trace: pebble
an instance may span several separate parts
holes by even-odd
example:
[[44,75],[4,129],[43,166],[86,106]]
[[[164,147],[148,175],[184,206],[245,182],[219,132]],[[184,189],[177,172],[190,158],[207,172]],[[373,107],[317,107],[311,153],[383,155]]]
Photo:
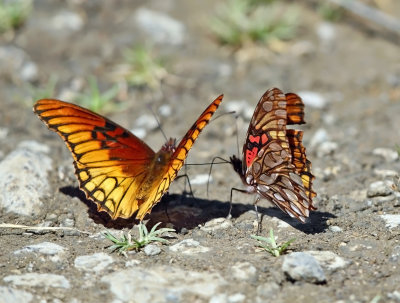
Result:
[[234,100],[231,102],[227,103],[224,105],[227,112],[235,112],[236,115],[238,115],[242,116],[245,120],[249,121],[253,115],[254,111],[250,106],[249,108],[248,102],[245,100]]
[[399,159],[399,154],[397,151],[387,148],[375,148],[372,152],[373,155],[379,156],[385,159],[386,162],[393,162]]
[[331,155],[338,149],[338,144],[335,142],[329,141],[325,141],[327,142],[323,142],[318,146],[317,151],[317,156],[321,158],[326,156]]
[[280,288],[278,284],[274,282],[269,282],[257,286],[257,290],[256,291],[258,296],[266,298],[271,298],[273,297],[279,292]]
[[367,191],[367,197],[387,196],[393,193],[394,185],[393,181],[386,180],[384,181],[377,181],[370,184]]
[[210,248],[202,246],[201,246],[199,242],[194,240],[195,239],[185,239],[169,247],[169,250],[173,252],[180,252],[183,254],[190,255],[200,253],[204,253],[210,251]]
[[172,109],[170,105],[164,104],[165,105],[161,105],[158,109],[158,111],[161,116],[168,117],[171,115],[172,111]]
[[49,192],[50,186],[47,179],[48,175],[48,171],[52,169],[52,159],[47,156],[49,149],[46,145],[33,141],[24,141],[12,152],[6,156],[0,164],[0,188],[2,189],[0,193],[0,205],[8,212],[12,212],[20,215],[33,216],[37,215],[43,209],[41,199],[42,196]]
[[91,272],[95,272],[97,273],[104,270],[111,264],[114,262],[113,258],[109,255],[105,253],[101,252],[102,253],[97,253],[90,255],[85,255],[76,257],[74,264],[75,267],[81,270]]
[[147,134],[147,133],[146,129],[142,128],[133,128],[135,129],[131,129],[131,132],[136,136],[141,139],[145,138]]
[[322,42],[322,43],[326,45],[330,45],[333,41],[335,39],[336,33],[335,27],[334,27],[332,23],[328,22],[322,22],[317,26],[316,31],[319,38]]
[[311,139],[309,144],[310,148],[314,148],[322,143],[330,140],[330,138],[326,129],[322,128],[319,128],[314,134]]
[[193,185],[199,185],[206,184],[208,182],[212,182],[213,180],[212,176],[208,174],[198,174],[196,175],[190,179],[190,184]]
[[78,14],[74,12],[65,10],[57,14],[51,18],[50,23],[51,28],[60,31],[67,31],[74,32],[78,31],[82,29],[84,25],[84,21],[82,17]]
[[29,303],[33,300],[33,295],[31,293],[24,291],[5,286],[0,286],[0,301],[6,303],[6,302],[19,303]]
[[391,178],[396,177],[398,176],[398,172],[394,171],[395,170],[381,169],[374,169],[374,174],[379,177],[384,178]]
[[14,46],[0,46],[0,74],[12,79],[17,82],[19,81],[26,82],[26,81],[33,82],[39,79],[38,66],[32,61],[27,53],[23,50]]
[[314,257],[324,270],[326,270],[332,272],[347,267],[350,263],[351,262],[347,261],[341,257],[334,253],[330,251],[305,251],[305,253],[307,253]]
[[156,120],[154,116],[146,114],[142,114],[137,120],[136,118],[135,125],[139,128],[144,128],[149,130],[153,130],[157,128],[158,126],[157,120]]
[[302,99],[306,107],[317,108],[315,109],[320,109],[324,108],[327,104],[327,99],[321,94],[316,92],[310,91],[302,91],[298,92],[298,94]]
[[161,248],[159,246],[151,244],[147,245],[146,245],[144,249],[144,253],[148,256],[152,256],[157,255],[161,253]]
[[329,226],[329,230],[335,233],[339,233],[343,231],[342,228],[338,227],[340,226],[333,225],[331,226]]
[[294,252],[285,256],[282,265],[282,269],[285,274],[289,279],[297,281],[303,281],[311,283],[321,283],[326,282],[325,274],[322,268],[318,262],[313,256],[308,253],[302,252]]
[[185,34],[185,27],[182,23],[163,13],[147,9],[148,8],[138,8],[134,16],[135,20],[137,24],[147,35],[147,37],[157,43],[162,43],[174,45],[180,45],[184,42]]
[[209,232],[218,230],[230,228],[233,226],[232,221],[226,218],[220,217],[222,218],[216,218],[206,222],[204,226],[200,227],[201,230]]
[[238,262],[232,266],[231,269],[232,277],[238,280],[244,281],[248,281],[252,282],[256,280],[257,278],[257,271],[256,269],[251,263],[247,262]]
[[400,226],[400,215],[390,214],[379,215],[384,220],[386,224],[386,228],[391,229],[395,228]]
[[15,255],[17,255],[25,253],[38,253],[40,254],[52,256],[64,253],[66,249],[64,247],[54,243],[48,242],[44,242],[40,243],[26,246],[23,248],[14,252]]
[[49,288],[59,288],[70,289],[70,283],[64,276],[55,274],[28,273],[20,275],[10,275],[3,278],[4,281],[11,283],[14,285],[21,286],[38,287],[43,290],[49,290]]
[[134,267],[116,272],[102,277],[100,281],[108,284],[111,292],[118,301],[123,302],[139,302],[143,303],[164,302],[183,302],[183,296],[195,295],[205,299],[209,299],[218,293],[228,283],[217,273],[186,271],[177,267],[167,266],[161,266],[144,269],[138,267]]

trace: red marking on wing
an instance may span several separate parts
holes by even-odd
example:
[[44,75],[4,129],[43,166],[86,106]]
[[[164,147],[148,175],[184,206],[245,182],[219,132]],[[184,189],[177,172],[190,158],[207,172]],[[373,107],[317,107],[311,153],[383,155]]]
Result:
[[260,136],[254,136],[250,135],[249,137],[249,141],[253,143],[255,142],[258,143],[260,142]]
[[252,150],[246,150],[246,161],[247,167],[250,167],[252,163],[253,162],[255,157],[256,157],[258,152],[258,148],[254,146]]
[[262,133],[261,140],[263,146],[264,144],[265,146],[266,142],[268,142],[268,136],[264,133],[263,135]]

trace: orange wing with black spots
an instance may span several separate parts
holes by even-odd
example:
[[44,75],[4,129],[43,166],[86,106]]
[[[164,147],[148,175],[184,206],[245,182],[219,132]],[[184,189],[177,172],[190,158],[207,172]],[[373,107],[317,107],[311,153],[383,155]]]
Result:
[[[171,139],[156,153],[146,144],[127,130],[112,121],[89,110],[70,103],[52,99],[39,100],[34,106],[34,111],[45,124],[62,138],[71,152],[74,160],[75,172],[78,179],[80,188],[85,192],[88,198],[96,202],[99,211],[105,211],[109,213],[112,219],[120,218],[129,218],[136,213],[136,218],[142,220],[145,216],[160,199],[175,178],[185,159],[188,151],[193,144],[200,132],[208,122],[222,100],[222,96],[219,96],[196,121],[198,127],[190,129],[178,147],[175,149],[175,141]],[[190,148],[185,142],[190,141]],[[185,153],[180,152],[185,146]]]
[[301,142],[301,134],[286,129],[287,124],[304,124],[304,104],[298,95],[291,93],[285,95],[277,87],[267,91],[261,98],[256,108],[250,123],[245,143],[243,147],[243,153],[242,170],[237,169],[238,162],[234,156],[232,163],[246,185],[252,188],[251,192],[256,192],[263,198],[267,199],[289,215],[298,219],[304,223],[309,214],[309,210],[315,209],[312,203],[312,199],[315,195],[311,188],[314,177],[311,173],[311,163],[306,159],[305,150]]

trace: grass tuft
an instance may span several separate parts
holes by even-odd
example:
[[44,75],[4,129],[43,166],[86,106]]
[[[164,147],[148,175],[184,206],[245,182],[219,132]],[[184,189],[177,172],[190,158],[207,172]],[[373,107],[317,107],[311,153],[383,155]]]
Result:
[[32,9],[32,0],[0,0],[0,34],[19,27],[25,22],[29,15]]
[[275,1],[235,0],[228,0],[227,2],[219,6],[216,14],[211,20],[210,25],[211,29],[219,40],[221,44],[226,44],[235,47],[241,47],[250,43],[262,43],[267,44],[274,40],[286,40],[294,37],[298,24],[298,14],[297,9],[293,6],[284,6],[279,2]]
[[88,80],[89,84],[89,91],[85,93],[79,95],[76,100],[78,104],[91,110],[95,112],[107,113],[116,111],[120,108],[113,100],[117,95],[119,91],[118,85],[114,85],[113,87],[109,89],[102,93],[99,88],[98,83],[95,77],[91,76]]
[[155,224],[152,229],[148,231],[146,226],[141,223],[138,225],[139,231],[139,239],[133,239],[130,233],[124,234],[119,239],[107,231],[102,235],[109,240],[114,243],[114,244],[109,247],[109,249],[125,255],[126,251],[133,250],[138,251],[150,243],[153,242],[169,243],[166,239],[162,238],[163,234],[167,232],[175,232],[175,230],[170,228],[163,228],[156,230],[161,223],[161,222]]
[[122,66],[121,71],[119,72],[129,85],[137,87],[147,87],[151,89],[159,89],[162,81],[168,74],[161,59],[155,57],[151,48],[139,45],[125,50],[124,54],[125,62]]
[[258,241],[258,245],[264,250],[265,250],[271,254],[272,256],[277,257],[281,255],[287,250],[290,245],[296,239],[291,239],[288,241],[278,245],[276,242],[276,239],[273,232],[273,229],[270,229],[270,233],[268,238],[266,237],[259,236],[255,235],[251,235],[252,238]]

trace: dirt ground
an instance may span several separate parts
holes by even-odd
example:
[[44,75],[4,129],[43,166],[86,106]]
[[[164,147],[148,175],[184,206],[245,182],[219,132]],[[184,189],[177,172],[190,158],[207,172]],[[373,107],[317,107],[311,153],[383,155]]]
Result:
[[[143,116],[150,116],[144,127],[153,122],[147,104],[156,110],[168,105],[172,112],[160,116],[162,128],[168,136],[181,138],[204,108],[222,92],[225,96],[219,114],[225,113],[244,100],[246,105],[236,121],[230,114],[220,117],[207,126],[189,155],[187,163],[209,163],[214,156],[226,158],[237,153],[236,122],[239,127],[239,145],[243,143],[249,120],[248,112],[252,113],[261,95],[270,87],[278,87],[286,92],[315,92],[324,99],[322,106],[306,105],[306,122],[303,140],[316,177],[314,185],[316,209],[306,224],[300,224],[264,201],[260,201],[258,210],[262,215],[262,236],[273,228],[280,241],[296,238],[288,252],[317,251],[331,251],[347,261],[347,266],[326,274],[327,282],[319,284],[288,280],[282,271],[283,257],[276,258],[255,249],[256,242],[249,237],[254,233],[253,196],[238,193],[233,196],[232,227],[205,232],[200,227],[210,220],[227,215],[231,187],[244,188],[230,165],[214,165],[208,196],[205,183],[192,185],[195,199],[184,193],[185,183],[183,179],[173,182],[169,192],[149,216],[148,227],[160,221],[177,230],[170,239],[170,245],[192,238],[211,250],[207,253],[187,256],[170,252],[167,245],[161,246],[161,253],[153,257],[141,252],[126,257],[112,254],[115,262],[106,269],[107,273],[119,272],[130,258],[141,261],[139,267],[175,266],[187,271],[219,273],[228,282],[223,292],[229,294],[242,293],[244,298],[219,302],[400,302],[400,226],[389,228],[381,215],[399,213],[398,176],[400,161],[379,156],[379,147],[395,152],[400,140],[400,52],[398,40],[352,15],[345,15],[340,22],[326,24],[311,2],[297,1],[301,25],[294,39],[276,44],[273,50],[265,46],[248,46],[239,51],[218,44],[210,31],[207,20],[216,9],[213,1],[72,1],[35,1],[33,10],[26,24],[12,35],[3,35],[0,39],[1,46],[14,46],[23,50],[38,67],[37,76],[30,85],[44,87],[52,75],[58,78],[55,97],[68,96],[65,92],[81,82],[86,89],[89,76],[96,76],[103,91],[114,85],[112,73],[123,60],[123,49],[150,39],[137,25],[133,16],[139,7],[161,12],[181,22],[186,29],[182,44],[157,44],[156,53],[166,59],[169,75],[156,90],[130,88],[121,91],[118,97],[125,109],[107,114],[109,118],[129,129],[137,128],[136,120]],[[93,235],[105,230],[128,230],[138,223],[133,220],[111,221],[105,213],[99,213],[78,189],[70,154],[60,139],[43,125],[32,112],[27,81],[14,70],[0,70],[0,128],[8,131],[7,136],[0,139],[0,162],[24,140],[34,140],[49,147],[54,169],[48,174],[52,191],[43,198],[44,205],[37,216],[24,216],[2,210],[0,222],[33,226],[51,220],[51,226],[60,226],[68,218],[73,220],[75,228]],[[17,229],[0,229],[0,285],[8,286],[3,277],[29,272],[62,274],[72,283],[70,290],[16,287],[34,294],[34,302],[119,302],[98,275],[83,274],[72,266],[76,257],[101,252],[109,253],[107,240],[83,233],[49,232],[28,232]],[[60,264],[33,254],[22,257],[13,252],[28,245],[48,241],[68,248],[69,254]],[[63,11],[72,11],[82,18],[83,26],[77,30],[56,30],[54,16]],[[256,279],[236,280],[230,276],[230,268],[238,262],[249,262],[257,269]],[[393,182],[391,199],[380,196],[366,195],[371,183],[386,180]],[[144,140],[157,151],[165,141],[161,132],[155,128],[148,129]],[[274,282],[280,287],[267,299],[260,299],[259,286]],[[187,293],[182,298],[164,302],[208,302],[211,298]],[[186,167],[189,179],[208,173],[209,165]],[[97,279],[82,292],[81,288],[92,279]],[[170,220],[164,215],[166,203]],[[399,10],[389,14],[400,16]]]

